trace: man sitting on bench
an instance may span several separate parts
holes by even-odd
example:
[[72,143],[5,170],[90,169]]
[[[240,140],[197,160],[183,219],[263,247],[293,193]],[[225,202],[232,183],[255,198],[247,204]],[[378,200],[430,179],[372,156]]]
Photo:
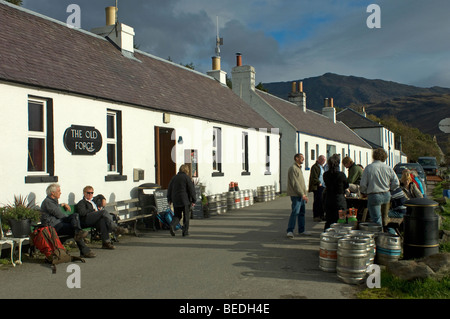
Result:
[[[61,195],[61,189],[59,184],[54,183],[49,185],[46,190],[47,196],[41,204],[41,221],[43,225],[54,227],[59,236],[68,236],[73,237],[80,251],[80,256],[87,258],[92,258],[96,256],[84,242],[84,238],[87,236],[88,232],[82,230],[78,215],[72,214],[68,216],[61,212],[58,201]],[[70,206],[64,203],[60,205],[63,206],[66,211],[70,211]]]
[[111,242],[110,235],[111,231],[117,234],[121,234],[126,233],[126,229],[117,225],[113,220],[111,214],[101,207],[99,208],[93,199],[94,190],[92,186],[86,186],[83,190],[84,198],[80,200],[76,206],[76,214],[79,214],[82,228],[89,227],[95,227],[101,232],[102,248],[105,249],[115,249]]

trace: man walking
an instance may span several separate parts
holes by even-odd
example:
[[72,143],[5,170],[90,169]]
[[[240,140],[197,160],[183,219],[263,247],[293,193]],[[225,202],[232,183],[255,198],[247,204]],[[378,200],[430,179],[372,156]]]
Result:
[[287,195],[291,197],[292,209],[291,214],[289,220],[287,231],[287,237],[294,238],[293,232],[298,219],[298,231],[300,235],[310,235],[305,230],[305,213],[306,209],[305,205],[308,200],[306,187],[301,167],[304,161],[304,155],[299,153],[294,156],[295,163],[289,168],[288,172],[287,191]]
[[317,160],[315,164],[311,168],[309,182],[309,192],[313,192],[314,196],[313,209],[313,217],[315,222],[319,222],[324,220],[324,213],[322,203],[322,195],[325,187],[324,186],[323,176],[324,170],[323,166],[326,161],[325,155],[320,155]]

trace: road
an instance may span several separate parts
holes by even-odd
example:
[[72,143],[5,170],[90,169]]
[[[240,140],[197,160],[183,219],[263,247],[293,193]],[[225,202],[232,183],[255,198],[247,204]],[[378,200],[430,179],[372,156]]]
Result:
[[[335,273],[327,273],[319,270],[319,243],[324,224],[312,222],[311,201],[307,207],[306,226],[313,236],[287,238],[285,232],[290,211],[290,197],[279,197],[273,201],[260,203],[206,219],[191,220],[191,236],[183,238],[179,232],[172,238],[167,230],[145,231],[141,237],[127,235],[122,238],[113,251],[102,250],[97,242],[92,244],[98,257],[76,264],[80,270],[67,272],[68,264],[58,265],[57,273],[53,275],[48,265],[36,260],[26,260],[23,265],[0,267],[0,298],[55,298],[72,299],[76,298],[99,299],[206,299],[354,299],[356,287],[339,281]],[[68,288],[67,280],[80,284],[81,288]]]

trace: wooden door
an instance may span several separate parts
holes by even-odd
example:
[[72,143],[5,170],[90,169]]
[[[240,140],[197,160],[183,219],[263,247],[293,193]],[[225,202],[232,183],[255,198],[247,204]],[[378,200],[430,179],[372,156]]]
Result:
[[[176,152],[175,151],[175,139],[172,139],[172,136],[175,136],[175,130],[171,128],[159,127],[155,127],[155,147],[156,179],[156,183],[160,185],[162,189],[167,189],[171,179],[177,172],[176,168],[175,157]],[[172,154],[174,158],[172,160]]]

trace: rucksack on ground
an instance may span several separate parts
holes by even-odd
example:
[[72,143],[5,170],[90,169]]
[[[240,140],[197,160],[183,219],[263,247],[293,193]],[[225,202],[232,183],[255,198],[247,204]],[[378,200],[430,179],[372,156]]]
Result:
[[46,262],[50,263],[52,268],[52,272],[56,274],[56,265],[62,263],[66,263],[74,261],[78,261],[85,262],[83,258],[72,256],[67,252],[65,248],[61,242],[55,229],[51,226],[45,226],[43,227],[36,228],[30,236],[31,242],[40,252],[44,254],[46,258]]

